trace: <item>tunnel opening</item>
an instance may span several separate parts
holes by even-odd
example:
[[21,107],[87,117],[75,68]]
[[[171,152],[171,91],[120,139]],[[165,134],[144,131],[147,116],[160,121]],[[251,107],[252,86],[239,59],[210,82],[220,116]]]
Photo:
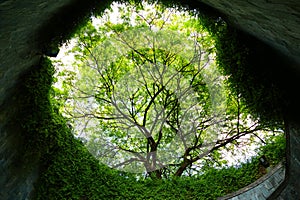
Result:
[[[92,153],[95,156],[100,160],[105,160],[100,158],[104,156],[108,165],[113,166],[114,161],[110,159],[107,160],[107,156],[100,151],[109,152],[107,151],[114,152],[114,157],[118,157],[116,151],[123,150],[128,152],[129,149],[123,147],[112,145],[109,141],[117,139],[115,138],[106,138],[102,135],[95,136],[95,132],[110,132],[113,130],[117,132],[124,131],[114,127],[121,124],[120,123],[127,125],[128,127],[124,126],[123,125],[121,129],[127,130],[127,134],[123,132],[123,137],[128,136],[129,133],[131,136],[130,138],[135,138],[132,136],[133,134],[129,127],[135,126],[143,127],[144,129],[139,131],[147,131],[151,135],[149,127],[146,127],[146,124],[151,120],[147,118],[144,125],[138,123],[138,117],[136,118],[137,114],[145,117],[148,114],[149,110],[144,110],[140,107],[137,102],[132,100],[129,107],[124,106],[129,110],[140,110],[135,113],[129,112],[130,113],[118,111],[118,113],[114,112],[109,112],[106,110],[99,110],[98,103],[103,106],[99,100],[100,99],[107,104],[113,104],[111,105],[115,110],[120,107],[113,103],[111,98],[103,96],[97,93],[97,89],[91,89],[94,88],[98,88],[100,87],[96,80],[101,80],[108,85],[111,85],[112,88],[108,87],[106,92],[113,90],[114,88],[113,86],[119,85],[117,79],[112,82],[108,81],[107,78],[114,79],[114,71],[110,71],[110,76],[106,73],[103,72],[112,69],[108,69],[107,65],[111,65],[102,62],[113,62],[108,54],[102,53],[108,51],[115,56],[125,56],[117,52],[112,52],[111,48],[112,49],[123,49],[122,44],[117,41],[120,40],[127,45],[127,49],[129,47],[140,55],[142,55],[142,52],[140,52],[140,48],[146,48],[148,44],[144,42],[141,42],[142,38],[147,38],[148,41],[155,39],[157,40],[157,36],[152,36],[151,39],[146,37],[148,35],[141,32],[148,32],[144,28],[146,27],[141,28],[141,24],[135,24],[138,22],[132,16],[133,15],[138,16],[139,20],[143,19],[148,23],[147,21],[151,21],[151,24],[144,24],[150,30],[149,35],[158,29],[161,30],[170,25],[172,29],[176,28],[176,32],[180,29],[189,29],[190,34],[199,34],[194,38],[194,42],[197,41],[200,45],[199,38],[206,41],[206,43],[209,44],[211,39],[206,36],[209,33],[205,32],[196,32],[187,24],[191,22],[196,26],[196,18],[188,19],[188,21],[186,17],[187,13],[181,12],[174,10],[169,9],[165,11],[159,11],[154,9],[155,5],[146,5],[144,1],[144,7],[138,14],[130,5],[118,4],[114,5],[111,13],[101,18],[93,18],[92,23],[86,26],[76,38],[76,41],[73,40],[73,44],[71,49],[77,49],[76,51],[69,50],[76,55],[78,59],[72,58],[77,62],[70,63],[69,59],[65,64],[61,64],[63,57],[55,61],[58,61],[56,69],[58,70],[60,74],[64,74],[60,78],[60,87],[64,82],[66,90],[62,87],[55,88],[63,91],[64,97],[69,100],[60,104],[64,105],[62,109],[64,115],[69,119],[71,127],[74,127],[75,136],[83,139],[83,140],[89,148],[88,148]],[[236,118],[238,121],[234,127],[240,130],[234,135],[232,134],[229,136],[232,138],[236,138],[237,143],[244,143],[238,147],[240,152],[244,151],[248,153],[244,157],[244,162],[249,159],[256,153],[253,149],[251,154],[250,150],[241,150],[248,146],[246,141],[250,141],[252,139],[239,138],[241,134],[251,135],[252,131],[256,133],[252,133],[260,142],[264,142],[265,138],[268,134],[264,133],[263,135],[259,136],[260,132],[265,128],[257,128],[257,130],[252,129],[249,127],[253,127],[259,124],[259,123],[250,120],[251,116],[249,115],[246,117],[248,121],[248,128],[242,131],[243,128],[241,124],[247,122],[242,120],[241,121],[242,115],[247,115],[240,110],[244,110],[244,108],[240,105],[241,103],[240,97],[234,99],[239,105],[234,112],[239,110],[241,111],[236,117],[228,115],[221,114],[221,112],[229,112],[224,108],[227,107],[234,106],[229,104],[225,105],[224,103],[229,101],[228,97],[233,99],[232,94],[227,94],[225,95],[224,91],[213,89],[217,84],[219,88],[224,88],[224,83],[219,81],[220,79],[225,80],[227,76],[216,75],[219,73],[214,69],[210,68],[209,70],[213,70],[213,72],[209,74],[206,72],[201,72],[207,79],[203,81],[213,81],[212,85],[207,84],[210,90],[216,90],[214,91],[210,91],[211,100],[214,107],[212,108],[214,117],[210,116],[211,117],[206,116],[200,117],[202,121],[211,121],[212,123],[208,123],[205,125],[207,128],[214,125],[220,134],[226,135],[226,134],[230,132],[235,132],[227,126],[233,123],[225,120],[231,118]],[[154,52],[153,56],[157,55],[157,59],[161,54],[155,51],[154,47],[159,48],[165,49],[169,52],[170,50],[174,52],[175,51],[180,54],[180,51],[174,49],[178,48],[175,46],[170,47],[164,45],[172,43],[166,38],[172,38],[172,40],[176,41],[176,37],[170,32],[165,32],[164,34],[168,35],[163,41],[163,46],[160,46],[162,42],[156,41],[154,45],[150,49]],[[206,58],[198,61],[204,63],[198,64],[198,69],[204,69],[205,65],[215,65],[215,59],[213,55],[207,54]],[[208,139],[211,141],[215,140],[215,144],[222,143],[228,149],[231,142],[229,142],[229,137],[226,138],[225,136],[221,139],[220,135],[218,139]],[[204,57],[204,52],[208,50],[212,52],[214,51],[213,46],[209,46],[205,49],[202,43],[197,55],[197,56]],[[114,128],[108,128],[112,126],[107,121],[111,120],[118,115],[118,119],[123,118],[130,121],[127,121],[127,123],[118,121],[119,122],[113,121]],[[189,46],[188,40],[182,39],[186,36],[181,35],[181,48]],[[142,31],[134,33],[134,37],[128,35],[128,32],[133,31],[129,28],[134,28],[136,27]],[[121,162],[124,164],[119,166],[127,165],[131,164],[130,160],[136,160],[132,158]],[[230,165],[239,165],[243,161],[238,161],[237,160],[235,164],[231,161],[235,159],[230,159]],[[165,67],[169,68],[173,65],[167,64],[167,58],[164,58]],[[114,41],[113,48],[109,47],[112,42],[105,43],[107,42],[107,38]],[[129,44],[129,41],[134,41],[136,37],[141,44],[138,45],[134,42]],[[153,21],[157,20],[155,16],[160,16],[163,20],[156,22]],[[93,40],[97,40],[102,41],[98,44],[93,46],[92,43],[96,41]],[[149,81],[143,80],[146,82],[140,87],[149,87],[147,83]],[[179,24],[176,21],[174,25],[174,18],[175,14],[179,20]],[[152,10],[155,14],[152,13],[152,17],[148,10],[148,14],[144,9]],[[103,38],[94,31],[98,30],[103,34]],[[227,127],[228,130],[217,128],[217,126],[222,126]],[[129,29],[130,31],[127,31],[127,36],[125,30],[125,34],[121,35],[119,34],[124,32],[123,28],[124,29]],[[117,34],[117,39],[112,39],[110,35]],[[108,127],[105,129],[99,130],[95,127],[104,127],[102,126]],[[117,22],[118,20],[125,19],[126,16],[128,18],[122,22]],[[146,72],[141,72],[140,76],[144,77]],[[191,148],[200,145],[199,148],[200,149],[201,144],[194,144]],[[149,124],[153,125],[157,123],[157,121],[153,121]],[[151,61],[153,63],[150,65],[155,65],[159,64],[159,60],[158,63]],[[217,111],[218,107],[219,108],[224,107],[222,111]],[[278,128],[274,133],[270,130],[269,134],[274,135]],[[102,140],[106,141],[105,144],[99,144]],[[133,92],[131,88],[127,88],[128,92]],[[222,161],[218,161],[218,163],[224,162],[228,162],[228,160],[224,160]],[[89,70],[87,72],[84,66],[88,66]],[[227,96],[227,100],[221,97],[223,95]],[[189,52],[185,52],[183,56],[187,56]],[[117,136],[118,140],[122,139],[122,136]],[[93,134],[94,142],[90,141]],[[65,97],[65,93],[71,94],[69,96]],[[159,114],[156,112],[155,116],[159,118]],[[215,150],[220,147],[217,146],[213,147]],[[159,27],[158,23],[163,24],[163,26]],[[177,127],[175,133],[178,134],[178,129]],[[187,142],[183,137],[182,142]],[[129,13],[131,14],[131,20],[129,18]],[[131,87],[138,87],[135,85],[131,85]],[[126,14],[125,6],[128,9]],[[129,96],[125,101],[130,100]],[[106,42],[102,42],[104,37]],[[148,99],[144,95],[143,99]],[[104,135],[113,135],[108,133],[107,133]],[[230,144],[226,145],[225,145],[226,141]],[[120,157],[122,157],[122,161],[124,159],[124,155]],[[166,168],[166,166],[161,163],[160,164]],[[151,92],[148,90],[150,94],[149,99],[151,96]],[[193,59],[196,55],[195,53],[191,53],[194,54]],[[90,59],[88,64],[86,60]],[[74,64],[73,68],[69,66]],[[137,77],[130,79],[139,79]],[[137,152],[130,152],[135,154],[139,152]],[[102,120],[101,124],[97,123]],[[109,149],[106,148],[110,145],[111,145]],[[183,26],[187,26],[186,28],[182,28]],[[195,45],[192,49],[196,49]],[[130,80],[126,80],[126,82],[130,82]],[[137,143],[141,145],[141,141]],[[110,18],[114,15],[115,18]],[[103,33],[104,28],[109,30],[105,30]],[[124,102],[124,98],[123,100],[118,101]],[[210,130],[207,130],[209,135]],[[84,60],[85,64],[81,62]],[[213,79],[212,73],[215,77]],[[67,84],[64,79],[68,81]],[[153,97],[152,99],[154,102],[155,100]],[[86,100],[82,101],[82,99],[88,99]],[[161,76],[165,79],[164,75]],[[118,98],[121,97],[117,94]],[[192,112],[193,108],[189,111]],[[160,9],[158,6],[156,9]],[[161,34],[159,37],[163,37]],[[92,59],[88,58],[92,56]],[[124,65],[119,63],[118,65]],[[126,85],[125,83],[120,85]],[[176,89],[182,89],[181,87]],[[78,94],[77,98],[75,94]],[[131,145],[130,148],[134,148]],[[191,168],[190,171],[194,171]],[[204,131],[203,127],[201,130]],[[201,23],[197,25],[200,26]],[[179,25],[181,24],[186,24],[184,25]],[[218,76],[220,78],[215,78]],[[80,85],[75,85],[78,83]],[[196,120],[194,124],[195,126],[196,122]],[[201,123],[197,125],[198,127]],[[116,11],[119,9],[119,12]],[[137,62],[132,60],[130,61]],[[212,62],[211,64],[207,63]],[[122,15],[120,14],[122,11]],[[140,13],[144,13],[143,15]],[[80,48],[84,48],[80,50]],[[58,96],[55,98],[59,98]],[[128,123],[132,125],[126,124]],[[189,136],[185,136],[186,138]],[[126,140],[128,141],[128,137]],[[100,47],[98,46],[103,45]],[[172,50],[170,49],[175,48]],[[193,95],[197,96],[196,94]],[[135,122],[132,124],[130,123]],[[225,155],[221,156],[224,157]],[[126,26],[125,23],[126,20]],[[146,104],[148,103],[144,102]]]
[[[52,45],[47,45],[43,46],[44,52],[44,53],[49,55],[53,55],[57,54],[55,52],[57,42],[63,39],[66,36],[60,36],[60,37],[57,41],[57,38],[55,39],[51,42],[47,43]],[[265,109],[265,107],[269,107],[268,109],[272,110],[272,112],[275,110],[276,110],[276,115],[272,115],[271,119],[276,119],[273,121],[277,122],[275,124],[281,123],[280,115],[277,113],[281,113],[283,111],[281,110],[277,111],[279,107],[277,103],[274,104],[274,106],[270,107],[265,104],[262,103],[262,105],[259,105]],[[55,140],[57,140],[58,139],[54,137],[56,136],[49,136],[53,141],[53,145],[52,143],[51,149],[58,152],[60,151],[60,148],[54,147],[57,145],[59,146]],[[251,37],[246,35],[244,35],[241,33],[242,36],[240,37],[245,41],[251,41]],[[249,91],[249,86],[250,84],[254,82],[257,83],[256,80],[258,79],[254,79],[253,81],[252,79],[247,87],[248,88],[247,91]],[[47,156],[42,159],[50,160],[52,159],[51,155],[47,155]],[[268,75],[268,71],[262,73],[260,74],[264,74],[263,77],[265,77],[265,75],[270,76],[272,79],[272,75]],[[257,55],[256,53],[258,52],[252,53],[254,52],[250,52],[251,57],[252,56],[256,56]],[[278,98],[277,94],[272,94],[272,98]],[[239,83],[240,83],[245,80],[243,76],[242,80],[240,77],[239,79]],[[270,102],[272,101],[267,101],[259,99],[261,100],[259,101],[266,103]],[[265,51],[257,53],[260,55],[264,55],[264,52]],[[47,34],[40,34],[44,36],[41,36],[47,38]],[[266,57],[262,56],[261,60],[262,62],[265,58]],[[248,96],[250,96],[248,100],[253,100],[251,95]],[[271,121],[269,117],[265,118],[268,119],[265,121]],[[239,61],[239,57],[238,59],[233,61],[233,62],[237,62]],[[50,74],[54,72],[46,71],[43,72],[49,73],[51,73]],[[278,66],[278,63],[274,62],[275,66]],[[252,50],[256,48],[251,46]],[[84,195],[80,197],[85,199]],[[233,31],[229,33],[233,33],[232,34],[236,31]],[[55,38],[51,36],[51,37],[49,36],[49,38]],[[255,64],[256,68],[257,67],[259,66]],[[278,115],[280,120],[277,119]],[[260,63],[263,65],[264,63],[265,62]],[[263,117],[266,114],[262,114]],[[259,48],[261,47],[259,43]],[[47,164],[45,166],[49,167]],[[63,185],[63,183],[59,183],[62,185]],[[271,112],[268,112],[269,115]],[[49,39],[45,39],[45,41],[47,40]],[[272,55],[274,54],[270,54],[270,56]],[[48,143],[46,146],[49,145]],[[265,48],[268,49],[268,47]],[[45,65],[45,63],[42,64]],[[255,77],[255,75],[252,76]],[[269,87],[270,86],[266,87],[269,88]],[[54,160],[56,159],[54,158],[53,158]],[[68,163],[71,164],[71,163],[72,162]],[[263,97],[258,97],[261,98]],[[274,108],[275,108],[277,109],[273,109]],[[276,116],[275,118],[273,117]],[[116,183],[118,182],[117,180]],[[232,73],[231,71],[230,73]],[[258,85],[260,85],[259,83]],[[262,93],[264,93],[263,91]],[[44,129],[43,131],[45,131]],[[66,132],[68,132],[67,130]],[[71,138],[70,140],[72,140]],[[47,160],[46,162],[48,162]],[[94,165],[93,167],[95,167]],[[51,177],[50,175],[49,177]],[[112,179],[114,179],[113,177]],[[85,181],[87,181],[86,179]],[[53,45],[54,44],[56,45]],[[250,64],[249,65],[250,67]],[[259,86],[258,87],[259,89]],[[251,103],[250,104],[251,106]]]

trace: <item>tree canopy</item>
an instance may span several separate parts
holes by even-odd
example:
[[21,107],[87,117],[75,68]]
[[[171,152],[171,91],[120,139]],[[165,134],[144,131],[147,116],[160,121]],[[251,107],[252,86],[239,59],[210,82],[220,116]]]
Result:
[[[143,2],[140,7],[118,4],[100,18],[94,17],[76,36],[69,46],[73,46],[71,52],[75,60],[72,64],[63,68],[59,72],[61,88],[56,87],[56,97],[61,104],[60,109],[69,120],[75,135],[82,138],[90,152],[103,163],[120,170],[143,173],[152,178],[168,178],[173,176],[192,175],[202,170],[204,166],[221,166],[227,162],[221,153],[225,150],[234,152],[236,147],[245,146],[250,143],[263,143],[265,135],[275,133],[271,129],[260,123],[259,119],[253,119],[241,100],[240,94],[231,92],[226,86],[226,76],[222,76],[218,71],[215,61],[215,50],[213,37],[207,31],[199,19],[187,12],[180,11],[176,8],[164,8],[157,4],[150,5]],[[119,17],[111,18],[117,13]]]

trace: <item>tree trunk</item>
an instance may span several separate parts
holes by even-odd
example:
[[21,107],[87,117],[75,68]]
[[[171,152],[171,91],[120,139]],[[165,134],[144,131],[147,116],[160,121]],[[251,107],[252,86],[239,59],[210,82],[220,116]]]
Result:
[[149,177],[152,179],[162,179],[162,174],[161,170],[154,170],[156,171],[152,171],[148,172]]
[[182,174],[191,163],[190,164],[189,160],[185,160],[180,166],[178,170],[175,172],[174,176],[176,176],[180,177]]

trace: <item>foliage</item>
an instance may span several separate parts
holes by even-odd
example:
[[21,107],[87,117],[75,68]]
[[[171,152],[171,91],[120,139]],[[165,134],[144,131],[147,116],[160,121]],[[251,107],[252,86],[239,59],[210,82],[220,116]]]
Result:
[[[194,177],[175,178],[171,180],[143,180],[137,181],[130,174],[122,173],[99,164],[97,160],[89,154],[87,150],[80,141],[76,140],[70,130],[65,119],[60,115],[56,100],[52,99],[50,94],[58,91],[51,90],[54,70],[50,60],[43,58],[41,64],[28,73],[25,82],[26,89],[24,93],[22,115],[27,117],[18,119],[23,126],[23,131],[26,144],[24,155],[25,157],[34,154],[39,154],[41,166],[39,178],[35,186],[36,190],[35,199],[151,199],[214,199],[245,186],[257,179],[258,173],[258,162],[255,157],[251,162],[243,164],[238,168],[232,167],[220,169],[209,168],[204,173]],[[262,147],[262,154],[266,155],[271,163],[275,165],[278,161],[282,160],[284,149],[284,137],[279,137],[267,142],[266,146]],[[230,62],[231,53],[220,60],[220,64]],[[219,49],[221,54],[226,45]]]
[[64,128],[57,122],[58,118],[52,115],[52,110],[50,106],[49,91],[51,90],[51,86],[53,79],[54,69],[49,59],[42,59],[40,68],[33,70],[26,76],[30,77],[25,80],[26,92],[24,97],[23,110],[24,115],[28,117],[21,119],[21,122],[25,131],[26,140],[28,141],[26,144],[28,149],[32,152],[46,153],[48,149],[56,145],[58,139],[56,134],[51,134],[51,130],[59,130]]
[[260,61],[263,59],[268,60],[268,54],[260,55],[255,48],[260,48],[250,43],[255,43],[255,41],[249,36],[244,33],[226,25],[222,20],[210,19],[205,18],[204,22],[206,26],[213,34],[216,42],[217,56],[217,61],[219,69],[224,72],[222,73],[228,76],[228,80],[227,80],[229,87],[236,95],[240,95],[242,100],[247,106],[251,113],[263,123],[270,127],[279,128],[283,128],[283,93],[280,92],[278,84],[274,83],[272,79],[272,75],[276,70],[275,66],[268,72],[260,70],[267,64],[274,65],[273,63],[267,63]]
[[286,154],[286,150],[285,152],[286,146],[286,139],[284,135],[283,134],[281,135],[273,136],[271,137],[266,140],[266,144],[260,147],[259,150],[259,154],[257,154],[261,156],[264,155],[268,160],[268,161],[271,165],[275,165],[280,162],[284,161]]
[[[114,170],[99,164],[97,160],[92,156],[89,153],[82,143],[74,138],[71,132],[67,127],[65,119],[54,109],[55,104],[50,104],[49,93],[52,78],[53,68],[47,60],[44,60],[40,68],[33,70],[26,83],[28,90],[28,95],[24,98],[30,102],[28,105],[34,112],[26,118],[24,127],[31,136],[28,140],[30,145],[28,151],[40,151],[42,167],[40,176],[36,186],[36,199],[146,199],[214,199],[217,197],[236,190],[254,181],[257,177],[257,161],[242,164],[239,168],[232,167],[221,169],[210,168],[203,174],[195,177],[177,178],[170,180],[143,180],[137,181],[132,175]],[[276,144],[272,150],[274,152]]]
[[[139,171],[140,167],[145,168],[149,175],[155,173],[158,178],[182,175],[201,167],[203,158],[207,155],[219,165],[227,163],[218,151],[225,148],[229,151],[234,151],[238,145],[246,143],[238,141],[242,138],[253,143],[255,137],[262,139],[258,135],[273,131],[267,126],[260,123],[260,119],[251,117],[238,89],[232,83],[225,91],[222,81],[226,79],[231,83],[232,76],[218,76],[214,62],[214,41],[199,19],[173,9],[166,9],[156,4],[150,6],[141,2],[142,8],[135,8],[129,5],[117,5],[119,15],[115,23],[110,19],[111,15],[105,13],[102,19],[92,20],[100,25],[96,26],[91,21],[77,33],[72,51],[75,57],[72,71],[62,70],[61,75],[68,78],[63,81],[62,91],[56,98],[62,99],[60,108],[74,128],[75,135],[83,136],[89,150],[101,161],[115,167],[125,170]],[[220,20],[212,31],[217,35],[226,30],[226,24]],[[243,60],[242,51],[239,55],[232,46],[233,60],[240,64]],[[174,138],[180,134],[179,141],[174,145]],[[218,54],[218,60],[222,60],[225,54]],[[171,163],[171,167],[163,167],[165,162]],[[163,158],[159,158],[158,152],[164,152]],[[167,156],[172,152],[179,157]],[[190,81],[183,87],[185,79]],[[176,82],[181,84],[171,88]],[[219,114],[225,110],[227,114]],[[229,88],[233,86],[233,93]],[[225,106],[225,97],[227,101]]]

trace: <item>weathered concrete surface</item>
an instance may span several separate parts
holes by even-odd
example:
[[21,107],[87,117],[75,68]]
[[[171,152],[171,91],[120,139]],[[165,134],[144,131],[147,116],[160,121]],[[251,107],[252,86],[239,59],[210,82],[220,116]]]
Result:
[[285,177],[285,169],[284,165],[280,164],[276,166],[270,171],[270,172],[253,183],[243,188],[236,192],[227,195],[223,197],[218,198],[218,200],[260,200],[267,199],[279,186],[283,181]]
[[33,184],[38,175],[38,166],[35,166],[37,157],[33,157],[25,164],[22,159],[22,151],[26,141],[23,140],[19,125],[15,120],[16,116],[21,112],[19,103],[22,98],[21,94],[22,80],[20,77],[30,68],[38,65],[41,56],[40,41],[37,40],[36,33],[40,26],[53,16],[58,9],[71,1],[65,0],[30,0],[23,1],[17,0],[1,0],[0,3],[0,199],[6,200],[10,199],[12,200],[27,199],[30,197],[30,193],[34,188]]
[[[21,94],[22,82],[21,78],[28,69],[33,68],[38,65],[42,52],[43,43],[53,36],[53,27],[59,28],[63,31],[65,25],[75,20],[76,16],[74,9],[67,9],[69,5],[76,5],[80,7],[84,2],[79,0],[0,0],[0,160],[0,199],[26,199],[30,198],[30,192],[34,189],[33,184],[38,174],[38,166],[35,165],[36,161],[35,157],[32,158],[32,166],[23,166],[22,161],[22,146],[27,142],[22,139],[22,133],[18,123],[14,121],[16,116],[21,112],[19,103],[22,98]],[[300,17],[300,2],[297,0],[288,0],[284,1],[274,0],[249,0],[245,1],[237,0],[200,0],[203,2],[215,8],[226,15],[230,23],[243,30],[266,42],[286,55],[299,62],[300,48],[299,49]],[[291,145],[290,144],[291,157],[287,171],[288,179],[276,197],[286,199],[299,199],[299,184],[296,177],[300,177],[299,171],[300,167],[299,158],[300,153],[299,144],[300,132],[299,123],[298,121],[291,125],[290,137]],[[42,40],[41,34],[46,34],[48,38]],[[298,91],[297,84],[294,89],[289,91]],[[287,68],[292,66],[281,66]]]
[[271,199],[277,199],[281,200],[292,199],[300,199],[300,183],[299,179],[300,163],[300,125],[298,121],[296,122],[290,122],[288,125],[287,129],[288,133],[287,138],[288,144],[287,151],[287,173],[286,178],[283,184],[274,192],[270,198]]
[[233,25],[263,41],[280,51],[286,55],[291,57],[300,63],[300,5],[299,0],[284,0],[286,1],[278,0],[197,0],[213,7],[222,13],[224,13],[228,19]]
[[27,0],[23,1],[3,0],[0,3],[0,17],[1,15],[0,25],[1,29],[0,34],[0,58],[1,62],[0,75],[0,105],[3,105],[7,95],[9,95],[17,83],[20,75],[27,69],[38,63],[41,55],[41,49],[38,48],[39,43],[36,39],[36,33],[40,26],[50,19],[58,9],[64,5],[68,4],[71,0],[50,0],[46,1],[40,0]]

